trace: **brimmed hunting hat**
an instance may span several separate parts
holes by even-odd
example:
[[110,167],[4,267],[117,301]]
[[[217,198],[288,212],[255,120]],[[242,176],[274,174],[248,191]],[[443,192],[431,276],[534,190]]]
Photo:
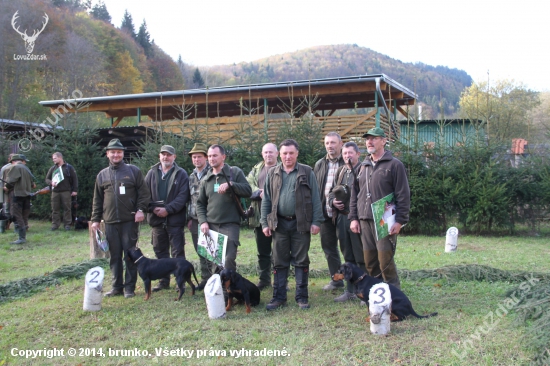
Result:
[[29,161],[24,154],[14,154],[11,159],[11,161],[24,161],[29,162]]
[[112,139],[105,148],[105,150],[126,150],[126,149],[122,144],[119,139]]
[[195,144],[191,151],[189,151],[188,155],[190,156],[195,153],[201,153],[205,155],[205,156],[209,155],[207,153],[207,148],[206,144],[202,143],[195,143]]
[[168,154],[175,155],[176,153],[175,148],[173,146],[169,145],[163,145],[161,148],[160,153],[165,152],[170,153]]
[[365,138],[370,135],[370,136],[381,137],[386,138],[386,135],[383,129],[379,127],[374,127],[367,131],[362,137]]

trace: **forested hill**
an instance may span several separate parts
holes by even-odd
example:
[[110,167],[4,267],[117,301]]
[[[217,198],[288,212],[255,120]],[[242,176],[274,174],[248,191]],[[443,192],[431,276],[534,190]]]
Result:
[[[183,77],[176,63],[167,54],[154,44],[144,22],[137,32],[133,27],[131,16],[125,20],[128,27],[122,30],[112,25],[104,3],[90,9],[89,2],[81,0],[10,0],[0,2],[2,9],[0,15],[0,118],[28,121],[41,121],[49,111],[39,105],[37,101],[68,98],[76,88],[86,97],[183,89]],[[41,30],[47,14],[48,20],[42,33],[37,37],[32,55],[45,55],[47,60],[21,60],[16,57],[28,54],[21,36],[11,26],[16,11],[15,22],[20,31],[32,35],[34,30]],[[112,19],[113,24],[121,25],[122,19]]]
[[[384,73],[390,77],[418,94],[421,100],[432,107],[435,111],[439,111],[440,92],[444,100],[446,113],[452,113],[456,108],[460,95],[464,88],[471,85],[472,79],[465,71],[441,66],[431,66],[420,63],[404,63],[369,49],[355,45],[327,45],[308,48],[294,52],[271,56],[248,63],[243,63],[200,68],[204,80],[211,86],[310,79]],[[193,82],[186,77],[186,84],[188,88]]]

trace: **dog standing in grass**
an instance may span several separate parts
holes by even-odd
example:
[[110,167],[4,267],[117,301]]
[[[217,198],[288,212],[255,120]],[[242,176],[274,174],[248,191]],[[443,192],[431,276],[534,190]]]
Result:
[[195,293],[195,286],[191,278],[192,274],[196,283],[198,283],[193,265],[184,258],[165,258],[154,260],[145,257],[139,248],[131,248],[127,250],[127,261],[130,261],[137,266],[138,272],[143,281],[146,294],[145,300],[149,300],[152,290],[150,281],[168,277],[174,273],[178,289],[178,297],[174,300],[179,301],[185,292],[185,281],[190,285],[193,296]]

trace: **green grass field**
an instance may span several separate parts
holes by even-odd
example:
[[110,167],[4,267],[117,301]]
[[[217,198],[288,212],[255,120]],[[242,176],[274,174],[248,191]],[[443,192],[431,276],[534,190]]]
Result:
[[[437,311],[439,316],[427,319],[411,319],[391,325],[391,334],[387,336],[372,335],[366,322],[367,310],[356,301],[340,304],[332,302],[339,292],[327,293],[321,289],[329,280],[318,236],[315,236],[310,251],[312,272],[317,274],[310,278],[310,310],[301,311],[293,301],[295,285],[290,278],[289,305],[281,310],[266,312],[265,305],[272,296],[269,290],[262,292],[261,304],[246,316],[243,306],[237,306],[222,320],[209,320],[202,291],[192,297],[188,290],[180,302],[174,302],[175,291],[161,291],[145,302],[142,282],[139,278],[135,298],[104,298],[100,312],[84,312],[82,308],[84,279],[68,280],[27,297],[0,303],[0,365],[146,365],[151,364],[264,365],[527,365],[538,351],[533,345],[527,328],[518,321],[507,292],[519,285],[508,281],[466,281],[449,278],[416,280],[402,279],[402,288],[420,314]],[[404,236],[399,239],[396,260],[399,269],[419,270],[466,264],[481,264],[503,270],[550,273],[548,237],[459,237],[458,252],[450,254],[444,252],[445,237]],[[15,238],[13,232],[0,234],[0,285],[25,278],[41,276],[62,266],[74,264],[89,259],[88,232],[49,232],[49,223],[32,221],[26,245],[18,246],[7,244]],[[243,230],[237,264],[250,269],[257,259],[252,231]],[[148,257],[154,257],[150,241],[150,230],[144,225],[141,231],[140,245]],[[63,356],[24,358],[25,351],[54,350],[63,350]],[[188,259],[198,261],[192,245],[185,248]],[[105,280],[105,291],[110,289],[109,280]],[[68,355],[70,349],[76,350],[76,356]],[[255,283],[258,277],[248,276]],[[536,285],[528,291],[537,291]],[[509,311],[502,311],[509,304]]]

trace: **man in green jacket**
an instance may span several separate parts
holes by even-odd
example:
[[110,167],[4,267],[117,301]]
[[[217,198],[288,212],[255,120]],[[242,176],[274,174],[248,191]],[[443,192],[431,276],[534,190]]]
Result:
[[273,310],[286,305],[287,297],[287,283],[290,264],[295,265],[296,290],[295,299],[300,309],[308,309],[308,277],[310,260],[308,254],[312,235],[318,234],[323,217],[319,191],[313,171],[309,166],[297,163],[297,159],[299,152],[299,145],[295,140],[287,139],[280,144],[280,154],[282,163],[269,170],[264,187],[264,193],[261,209],[261,221],[263,232],[266,237],[273,236],[273,262],[274,266],[273,291],[273,297],[266,307],[267,310]]
[[37,188],[33,180],[34,177],[26,165],[27,160],[25,155],[21,154],[17,154],[12,157],[13,166],[7,170],[6,182],[5,185],[8,190],[13,190],[13,195],[10,204],[10,213],[14,219],[16,231],[19,236],[18,240],[11,242],[11,244],[22,244],[26,243],[26,233],[31,204],[30,201],[32,194],[32,189]]
[[[229,269],[236,270],[236,264],[237,248],[240,244],[239,239],[239,232],[241,220],[241,215],[237,206],[236,200],[232,197],[232,190],[239,197],[250,197],[252,193],[252,189],[246,179],[242,170],[236,166],[231,167],[224,163],[226,157],[224,148],[219,145],[212,145],[208,150],[208,160],[211,167],[200,186],[200,191],[197,203],[197,213],[201,232],[207,235],[210,229],[228,236],[227,247],[225,261],[225,268]],[[231,184],[232,189],[228,186]]]
[[101,218],[105,223],[105,234],[108,242],[111,256],[110,265],[113,277],[111,290],[104,295],[108,297],[122,295],[127,298],[134,297],[137,278],[137,267],[130,261],[126,261],[126,271],[123,279],[123,259],[126,255],[126,250],[136,246],[139,233],[139,223],[145,219],[144,213],[147,209],[150,199],[150,194],[141,172],[136,166],[124,163],[123,159],[125,148],[118,139],[112,139],[106,148],[106,153],[109,160],[109,167],[105,168],[97,175],[94,192],[92,216],[91,217],[93,232],[99,229]]
[[254,166],[247,177],[247,180],[251,186],[253,193],[251,197],[252,201],[252,206],[254,210],[254,216],[249,218],[249,226],[254,230],[258,254],[259,282],[256,286],[261,290],[267,287],[271,287],[271,274],[270,274],[272,258],[271,259],[272,247],[272,237],[266,237],[263,232],[260,221],[261,211],[261,203],[263,196],[263,190],[267,173],[271,167],[277,166],[277,146],[272,143],[266,143],[262,149],[262,156],[263,160]]

